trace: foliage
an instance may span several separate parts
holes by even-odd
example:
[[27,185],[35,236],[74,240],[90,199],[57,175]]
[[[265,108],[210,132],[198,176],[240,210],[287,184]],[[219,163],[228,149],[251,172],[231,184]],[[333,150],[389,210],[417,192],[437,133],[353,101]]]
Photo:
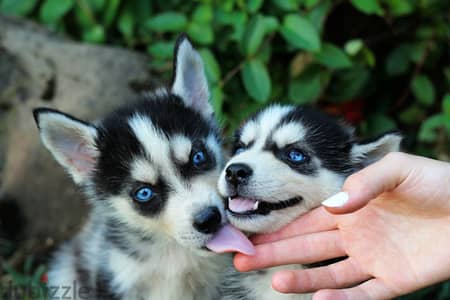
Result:
[[0,266],[6,273],[7,275],[0,279],[0,299],[12,299],[35,300],[43,300],[47,299],[46,278],[46,267],[42,265],[37,265],[35,264],[32,256],[28,256],[23,265],[23,270],[18,271],[3,262]]
[[330,112],[341,115],[356,125],[363,136],[372,136],[397,127],[406,135],[406,146],[409,151],[448,160],[450,133],[449,97],[450,76],[448,40],[450,29],[448,21],[449,2],[444,0],[359,0],[343,1],[321,0],[202,0],[192,1],[170,0],[163,1],[127,0],[0,0],[0,12],[29,17],[85,42],[117,44],[148,53],[152,59],[151,65],[161,78],[168,78],[174,41],[179,32],[186,32],[201,51],[212,92],[212,100],[217,113],[228,133],[238,125],[246,116],[273,101],[288,103],[317,105]]

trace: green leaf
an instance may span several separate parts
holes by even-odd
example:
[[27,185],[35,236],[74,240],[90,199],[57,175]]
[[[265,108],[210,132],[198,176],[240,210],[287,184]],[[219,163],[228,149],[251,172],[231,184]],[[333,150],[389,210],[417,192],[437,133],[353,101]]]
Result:
[[263,3],[263,0],[247,0],[246,3],[246,8],[249,13],[254,13],[258,11],[261,7]]
[[352,62],[348,57],[343,50],[332,44],[328,43],[324,43],[320,52],[316,53],[314,56],[317,61],[326,66],[332,69],[338,69],[347,68],[352,66]]
[[127,0],[129,1],[124,1],[124,4],[129,6],[135,21],[138,24],[145,24],[145,20],[146,21],[151,17],[152,17],[153,12],[152,5],[155,1],[131,1]]
[[433,142],[436,140],[437,136],[436,130],[444,126],[445,126],[446,120],[445,116],[442,114],[432,116],[423,122],[419,131],[418,138],[420,141],[427,142]]
[[412,124],[416,124],[421,122],[426,114],[424,108],[423,108],[416,104],[413,104],[399,114],[399,118],[401,122],[409,125]]
[[230,37],[230,40],[240,42],[244,33],[247,20],[247,14],[241,11],[226,12],[219,10],[215,16],[215,21],[219,25],[223,25],[230,26],[234,29]]
[[408,48],[409,54],[410,55],[408,55],[411,61],[417,64],[422,60],[427,47],[425,43],[419,43],[420,42],[410,45],[409,50]]
[[82,0],[85,2],[93,9],[93,11],[97,12],[103,10],[105,5],[105,2],[110,0]]
[[191,39],[196,42],[203,45],[208,45],[214,42],[214,32],[212,27],[211,26],[197,23],[191,23],[188,25],[187,32],[188,34]]
[[245,55],[249,56],[254,55],[261,45],[266,31],[265,24],[261,15],[255,15],[250,21],[246,27],[242,40],[242,48]]
[[411,48],[409,44],[402,44],[394,49],[388,56],[386,60],[386,71],[389,75],[394,76],[402,74],[408,71],[410,63],[409,58]]
[[412,91],[417,100],[421,103],[426,106],[428,106],[432,105],[435,99],[435,92],[434,87],[432,83],[429,78],[425,75],[417,75],[412,81],[412,86],[411,84]]
[[397,127],[395,121],[390,118],[389,117],[379,113],[374,113],[376,114],[369,115],[367,119],[368,128],[369,132],[372,136],[376,136],[388,131],[390,131],[396,128]]
[[192,20],[196,22],[197,23],[201,23],[205,24],[206,23],[210,23],[213,19],[213,9],[211,5],[206,4],[197,6],[193,13],[192,18]]
[[165,42],[158,42],[152,43],[148,46],[147,51],[149,53],[154,57],[158,59],[168,59],[172,57],[173,53],[174,46],[174,42],[167,42],[163,41]]
[[172,12],[166,12],[154,16],[149,19],[145,22],[145,28],[153,31],[160,32],[178,32],[184,30],[187,24],[187,20],[186,16],[180,13]]
[[27,15],[33,10],[36,5],[37,1],[38,0],[4,0],[0,1],[0,12],[6,15],[26,16]]
[[132,38],[133,40],[133,35],[134,31],[135,21],[131,12],[127,9],[123,10],[125,11],[122,11],[119,17],[117,26],[118,26],[119,31],[124,35],[127,41],[127,42],[131,42]]
[[303,0],[305,7],[310,8],[314,6],[319,4],[321,0],[305,0],[304,1]]
[[347,41],[344,47],[345,50],[348,55],[353,56],[359,53],[359,52],[364,46],[364,44],[362,40],[360,39],[355,39]]
[[273,32],[277,30],[279,26],[279,23],[277,18],[272,16],[263,16],[263,21],[265,29],[266,34]]
[[83,33],[83,40],[87,42],[96,43],[101,43],[105,41],[105,33],[104,28],[100,25],[96,25]]
[[265,65],[261,61],[257,59],[252,59],[244,63],[243,68],[241,73],[244,86],[247,92],[252,98],[258,102],[264,103],[268,101],[271,91],[271,82],[270,77]]
[[370,72],[365,68],[357,66],[353,68],[347,69],[340,71],[336,73],[335,77],[330,86],[330,90],[329,94],[331,99],[335,101],[343,101],[350,100],[360,95],[363,90],[368,82],[370,78]]
[[356,8],[362,12],[368,14],[373,14],[382,15],[383,11],[379,3],[379,1],[375,0],[351,0],[351,2],[355,8]]
[[385,0],[385,1],[389,7],[390,13],[394,16],[402,16],[407,15],[413,12],[414,8],[411,0]]
[[445,115],[450,117],[450,93],[449,93],[445,95],[442,101],[442,110],[444,114]]
[[103,24],[107,27],[111,26],[118,12],[118,9],[121,2],[121,0],[111,0],[107,2],[107,5],[104,11],[103,16]]
[[288,11],[296,11],[298,10],[300,6],[301,0],[272,0],[273,3],[278,7],[283,10]]
[[41,21],[48,24],[55,24],[59,22],[70,10],[74,4],[74,0],[46,0],[43,4],[40,9],[40,14],[39,16]]
[[311,72],[307,70],[301,74],[298,78],[292,80],[289,84],[288,90],[288,94],[289,100],[296,104],[303,104],[312,103],[316,101],[321,94],[322,90],[322,84],[321,73],[316,70]]
[[316,29],[319,33],[322,32],[325,21],[331,10],[334,6],[333,5],[333,1],[329,0],[324,0],[319,3],[311,9],[307,16],[308,19],[311,23]]
[[223,109],[224,95],[222,89],[218,86],[214,86],[211,91],[211,104],[212,104],[215,115],[219,122],[223,119]]
[[215,83],[220,80],[221,76],[221,72],[220,67],[214,55],[209,49],[205,48],[199,51],[200,54],[203,60],[205,66],[205,70],[207,78],[210,83]]
[[309,20],[296,14],[291,14],[284,17],[283,23],[281,29],[281,34],[289,43],[298,48],[307,50],[312,51],[316,51],[320,50],[321,45],[319,35],[316,29]]

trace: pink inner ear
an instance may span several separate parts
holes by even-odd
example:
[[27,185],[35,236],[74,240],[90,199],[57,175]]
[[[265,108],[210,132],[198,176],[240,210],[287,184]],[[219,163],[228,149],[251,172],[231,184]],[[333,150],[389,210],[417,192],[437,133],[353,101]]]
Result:
[[95,165],[96,161],[96,156],[94,151],[84,142],[80,142],[72,145],[67,145],[63,151],[66,157],[68,164],[75,168],[78,172],[86,174],[92,171]]

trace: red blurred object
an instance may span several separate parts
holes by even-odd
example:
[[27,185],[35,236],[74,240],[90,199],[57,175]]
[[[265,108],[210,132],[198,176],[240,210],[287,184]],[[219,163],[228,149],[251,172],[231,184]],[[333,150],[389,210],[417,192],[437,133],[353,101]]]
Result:
[[339,116],[349,123],[355,125],[359,123],[364,120],[363,107],[364,109],[364,100],[358,99],[347,102],[336,104],[328,104],[323,108],[326,112],[332,115]]
[[45,273],[41,275],[40,280],[42,283],[46,283],[47,285],[48,281],[48,277],[47,273]]

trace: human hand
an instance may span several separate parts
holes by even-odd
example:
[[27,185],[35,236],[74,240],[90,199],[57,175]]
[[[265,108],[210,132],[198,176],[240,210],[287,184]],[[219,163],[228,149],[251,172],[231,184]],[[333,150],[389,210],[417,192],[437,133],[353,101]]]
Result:
[[272,286],[277,290],[284,293],[304,293],[318,291],[313,299],[389,299],[450,278],[450,164],[426,158],[399,153],[391,153],[381,160],[358,172],[348,178],[342,188],[349,196],[348,202],[332,200],[324,203],[336,207],[320,207],[306,214],[279,231],[271,234],[256,236],[252,239],[256,246],[256,256],[236,255],[234,260],[237,270],[244,271],[292,263],[306,264],[343,256],[349,257],[341,261],[327,266],[302,270],[282,271],[275,274],[272,279]]

